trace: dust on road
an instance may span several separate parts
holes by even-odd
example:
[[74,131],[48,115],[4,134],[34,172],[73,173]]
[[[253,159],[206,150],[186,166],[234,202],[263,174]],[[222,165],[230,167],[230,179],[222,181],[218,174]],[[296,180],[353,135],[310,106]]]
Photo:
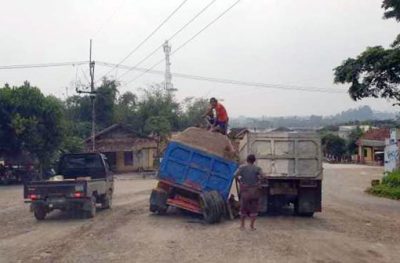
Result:
[[289,214],[260,217],[257,223],[257,231],[239,231],[239,221],[225,221],[220,224],[212,225],[203,224],[201,220],[173,211],[166,216],[151,215],[148,211],[148,198],[155,181],[150,179],[117,180],[113,209],[99,212],[94,219],[83,219],[78,215],[55,212],[42,222],[36,222],[28,208],[22,201],[22,186],[0,187],[0,262],[225,262],[400,262],[400,202],[371,196],[364,192],[371,180],[382,177],[382,168],[351,165],[325,165],[323,188],[323,212],[318,214],[313,218],[298,218]]

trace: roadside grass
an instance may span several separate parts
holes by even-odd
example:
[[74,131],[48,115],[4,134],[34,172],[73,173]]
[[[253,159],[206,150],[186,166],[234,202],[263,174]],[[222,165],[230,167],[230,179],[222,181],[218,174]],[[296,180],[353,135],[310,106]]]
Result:
[[383,178],[381,183],[374,185],[365,191],[369,193],[377,196],[384,197],[397,200],[400,200],[400,170],[397,170],[386,174]]

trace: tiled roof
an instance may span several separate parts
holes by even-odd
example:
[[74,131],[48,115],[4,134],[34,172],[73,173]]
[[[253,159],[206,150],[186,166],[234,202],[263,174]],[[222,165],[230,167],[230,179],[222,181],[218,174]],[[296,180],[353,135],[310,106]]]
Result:
[[377,140],[384,141],[385,139],[390,137],[390,129],[388,128],[381,128],[377,129],[372,129],[366,132],[361,138],[361,139],[370,140]]
[[362,142],[365,141],[379,141],[384,142],[386,138],[389,138],[390,136],[390,129],[388,128],[380,128],[378,129],[371,129],[364,134],[357,142],[358,145],[363,144]]

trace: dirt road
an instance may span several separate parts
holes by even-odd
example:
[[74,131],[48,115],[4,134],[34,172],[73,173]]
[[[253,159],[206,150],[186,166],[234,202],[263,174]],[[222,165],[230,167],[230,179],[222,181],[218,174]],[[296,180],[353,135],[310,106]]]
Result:
[[149,179],[117,180],[113,209],[99,212],[94,219],[83,219],[77,215],[55,212],[42,222],[36,222],[28,208],[22,201],[22,186],[0,187],[0,262],[222,262],[226,263],[235,262],[400,262],[400,202],[371,196],[363,192],[372,179],[381,177],[382,169],[355,165],[326,165],[323,192],[323,212],[318,214],[313,218],[299,218],[288,215],[267,216],[258,218],[256,231],[239,231],[239,221],[228,221],[215,225],[207,225],[195,218],[174,212],[166,216],[151,215],[148,211],[148,198],[155,181]]

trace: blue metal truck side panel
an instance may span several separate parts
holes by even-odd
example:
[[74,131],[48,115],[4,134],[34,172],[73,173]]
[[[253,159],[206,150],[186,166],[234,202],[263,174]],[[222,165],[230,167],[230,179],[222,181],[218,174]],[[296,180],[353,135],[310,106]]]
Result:
[[161,163],[158,176],[162,180],[169,181],[177,185],[181,185],[187,188],[202,192],[214,190],[218,191],[225,200],[228,199],[235,172],[238,166],[236,162],[219,157],[177,142],[169,142]]

